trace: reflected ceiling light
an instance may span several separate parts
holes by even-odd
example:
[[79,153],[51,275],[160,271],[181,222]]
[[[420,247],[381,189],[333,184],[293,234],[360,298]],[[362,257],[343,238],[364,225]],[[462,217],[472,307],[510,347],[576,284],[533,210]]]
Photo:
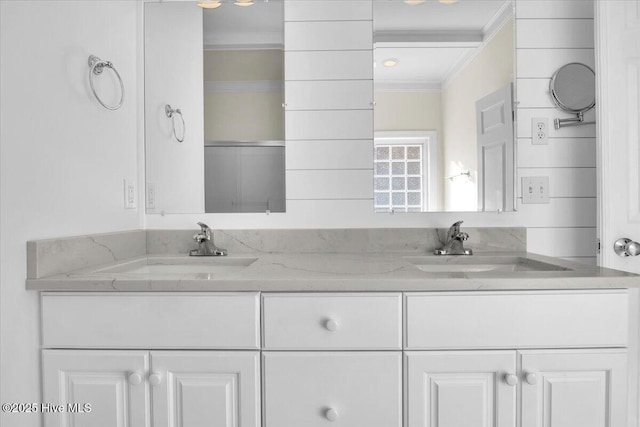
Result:
[[425,2],[425,0],[404,0],[404,3],[411,6],[417,5],[421,4]]
[[438,1],[442,4],[454,4],[458,2],[460,0],[440,0]]
[[236,0],[235,5],[238,6],[244,7],[251,6],[254,4],[253,0]]
[[399,62],[399,60],[395,58],[390,58],[383,61],[383,65],[386,67],[392,67],[396,66]]
[[220,7],[222,3],[218,0],[201,0],[196,4],[200,7],[204,9],[214,9]]

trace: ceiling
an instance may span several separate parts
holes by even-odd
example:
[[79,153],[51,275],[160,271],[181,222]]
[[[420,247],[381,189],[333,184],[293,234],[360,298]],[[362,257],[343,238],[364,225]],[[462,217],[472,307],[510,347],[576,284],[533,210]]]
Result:
[[[462,0],[454,4],[442,4],[435,0],[428,0],[421,4],[412,6],[398,0],[375,0],[374,5],[374,50],[376,90],[419,90],[433,92],[440,91],[446,83],[475,53],[482,45],[512,14],[512,3],[508,0]],[[390,58],[398,59],[398,64],[394,67],[384,67],[382,62]]]
[[271,1],[267,2],[256,0],[254,5],[246,7],[235,6],[232,1],[223,0],[223,5],[215,9],[204,9],[204,45],[214,45],[222,48],[235,46],[243,48],[262,48],[274,45],[282,46],[284,37],[284,18],[283,1]]
[[427,0],[422,4],[411,6],[400,0],[374,0],[374,31],[399,31],[420,30],[443,31],[481,31],[499,11],[505,5],[505,0],[462,0],[454,4],[443,4],[435,0]]
[[[402,82],[404,87],[399,86],[394,89],[440,91],[443,79],[455,70],[457,65],[465,61],[476,48],[455,47],[447,48],[407,48],[401,47],[383,48],[377,47],[374,52],[375,64],[374,72],[377,90],[383,89],[383,85],[387,84],[386,89],[393,90],[394,83]],[[400,60],[397,66],[391,68],[383,66],[382,62],[390,57]]]

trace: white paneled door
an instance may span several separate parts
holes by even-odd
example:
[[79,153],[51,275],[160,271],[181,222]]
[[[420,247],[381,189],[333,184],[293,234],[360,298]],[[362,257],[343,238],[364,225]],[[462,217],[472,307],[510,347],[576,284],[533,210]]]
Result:
[[260,427],[260,368],[259,352],[168,351],[151,352],[151,373],[149,377],[153,411],[152,426],[159,427]]
[[43,403],[48,407],[39,409],[44,413],[44,427],[127,427],[148,426],[149,414],[146,380],[149,364],[148,351],[85,350],[43,350]]
[[[598,231],[600,242],[599,265],[640,274],[640,256],[619,256],[614,249],[615,242],[622,238],[632,242],[640,242],[640,0],[597,0],[595,9],[596,35],[596,53],[598,172]],[[629,350],[629,426],[640,426],[640,294],[636,288],[630,291],[632,305],[630,322],[631,342]],[[635,253],[633,246],[623,249]]]
[[515,351],[444,351],[440,352],[405,352],[405,368],[407,399],[406,427],[512,427],[516,426],[516,395],[518,379],[516,369]]
[[625,397],[627,390],[627,379],[626,375],[627,361],[626,349],[614,350],[519,351],[522,382],[522,427],[613,427],[626,425],[627,405]]
[[513,176],[514,168],[514,149],[512,95],[512,86],[509,84],[484,97],[476,102],[478,177],[478,211],[508,211],[513,210],[514,188]]
[[601,251],[600,264],[607,267],[640,273],[640,256],[619,257],[614,251],[614,242],[621,238],[628,238],[640,243],[640,34],[640,0],[596,1],[596,21],[598,97],[597,101],[598,115],[598,132],[600,157],[599,170],[600,190],[599,194]]

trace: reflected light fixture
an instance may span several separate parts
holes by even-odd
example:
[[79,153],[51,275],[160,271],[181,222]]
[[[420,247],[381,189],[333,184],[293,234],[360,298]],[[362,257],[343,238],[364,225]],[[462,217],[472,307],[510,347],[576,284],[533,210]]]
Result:
[[438,1],[442,4],[453,4],[458,3],[459,0],[440,0]]
[[408,5],[413,6],[421,4],[425,2],[425,0],[404,0],[404,3]]
[[392,67],[396,66],[399,62],[399,60],[395,58],[388,58],[383,61],[383,65],[386,67]]
[[246,7],[251,6],[255,3],[254,2],[253,0],[236,0],[234,4],[237,6]]
[[220,0],[201,0],[196,4],[200,7],[204,9],[214,9],[220,7],[222,4]]
[[458,174],[446,177],[445,178],[453,182],[454,180],[455,179],[461,177],[466,177],[467,182],[471,177],[471,172],[468,170],[464,171],[462,171],[459,173]]

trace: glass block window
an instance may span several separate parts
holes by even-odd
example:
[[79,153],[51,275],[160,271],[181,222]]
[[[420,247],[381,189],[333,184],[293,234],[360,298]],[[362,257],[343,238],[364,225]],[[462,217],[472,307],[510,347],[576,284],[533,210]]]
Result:
[[376,211],[387,212],[391,211],[398,212],[419,212],[423,210],[426,195],[424,170],[424,144],[384,144],[375,144],[374,163],[374,202]]

